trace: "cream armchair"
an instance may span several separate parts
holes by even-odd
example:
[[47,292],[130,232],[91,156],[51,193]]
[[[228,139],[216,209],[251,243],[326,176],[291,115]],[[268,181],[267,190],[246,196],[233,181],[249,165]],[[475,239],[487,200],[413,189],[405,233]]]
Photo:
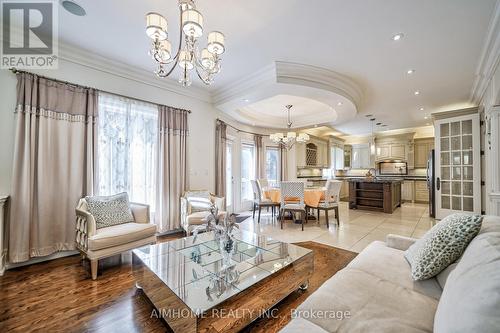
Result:
[[216,196],[205,190],[198,190],[196,191],[186,191],[181,198],[181,224],[183,228],[188,236],[192,233],[193,229],[197,226],[204,223],[204,220],[210,212],[208,208],[210,204],[215,204],[219,211],[219,216],[222,216],[226,214],[225,209],[225,198]]
[[80,199],[76,209],[76,245],[84,258],[89,258],[91,265],[91,273],[93,281],[97,278],[98,264],[98,260],[118,254],[139,247],[149,244],[156,243],[156,225],[150,224],[149,217],[149,206],[144,204],[130,203],[130,206],[135,222],[111,226],[103,228],[97,229],[95,219],[89,212],[86,199]]

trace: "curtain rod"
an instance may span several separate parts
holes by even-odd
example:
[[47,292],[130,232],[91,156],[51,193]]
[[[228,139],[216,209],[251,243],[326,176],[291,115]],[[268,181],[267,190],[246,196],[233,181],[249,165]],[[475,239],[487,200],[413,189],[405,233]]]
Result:
[[227,123],[219,118],[218,118],[215,120],[223,123],[232,128],[238,132],[246,133],[248,134],[255,135],[266,136],[270,136],[267,134],[263,134],[251,132],[239,129],[232,125]]
[[[88,89],[93,89],[101,92],[115,95],[121,97],[135,100],[151,104],[166,106],[162,104],[156,103],[146,100],[138,98],[127,96],[113,92],[111,92],[96,88],[73,83],[68,81],[57,79],[51,78],[46,76],[33,73],[26,71],[19,70],[15,68],[10,68],[9,70],[15,74],[20,73],[26,73],[36,75],[40,77],[58,82],[78,87],[80,87]],[[180,109],[186,111],[190,114],[191,114],[191,110]]]

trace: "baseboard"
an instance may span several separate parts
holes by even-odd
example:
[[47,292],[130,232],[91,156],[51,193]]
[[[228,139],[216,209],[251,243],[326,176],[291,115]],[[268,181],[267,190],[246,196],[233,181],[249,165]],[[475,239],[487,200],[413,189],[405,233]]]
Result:
[[79,251],[73,250],[69,251],[65,251],[57,252],[48,256],[40,257],[33,258],[27,261],[18,263],[7,263],[6,267],[6,271],[7,270],[20,267],[29,265],[43,262],[60,258],[71,256],[78,254],[79,254]]

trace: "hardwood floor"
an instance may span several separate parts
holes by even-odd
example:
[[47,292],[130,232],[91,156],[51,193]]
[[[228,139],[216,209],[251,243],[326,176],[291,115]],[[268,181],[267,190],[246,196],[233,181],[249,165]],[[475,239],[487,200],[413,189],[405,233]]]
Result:
[[[141,292],[136,290],[130,267],[131,253],[127,253],[100,262],[100,274],[96,281],[90,280],[88,264],[83,266],[79,256],[72,256],[10,270],[0,279],[0,332],[157,332],[170,331],[163,321],[151,317],[153,307]],[[315,268],[307,291],[303,292],[297,291],[278,304],[278,318],[259,319],[243,331],[247,332],[275,332],[282,328],[290,319],[290,310],[296,307],[325,281],[355,257],[356,253],[312,242],[306,242],[298,244],[314,250]],[[183,236],[179,234],[163,238],[159,241],[165,241]]]

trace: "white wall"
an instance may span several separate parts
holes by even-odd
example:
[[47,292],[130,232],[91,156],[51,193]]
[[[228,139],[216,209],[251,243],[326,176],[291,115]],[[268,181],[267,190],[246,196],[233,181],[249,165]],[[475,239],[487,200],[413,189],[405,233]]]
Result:
[[[214,190],[214,147],[216,111],[211,104],[195,98],[184,96],[162,88],[89,67],[66,61],[60,59],[59,70],[39,70],[33,72],[50,77],[100,89],[106,91],[162,104],[191,110],[192,112],[189,117],[190,134],[188,146],[189,174],[189,187],[196,188]],[[14,112],[16,96],[16,76],[8,70],[0,70],[0,194],[9,194],[11,183],[14,137]]]

